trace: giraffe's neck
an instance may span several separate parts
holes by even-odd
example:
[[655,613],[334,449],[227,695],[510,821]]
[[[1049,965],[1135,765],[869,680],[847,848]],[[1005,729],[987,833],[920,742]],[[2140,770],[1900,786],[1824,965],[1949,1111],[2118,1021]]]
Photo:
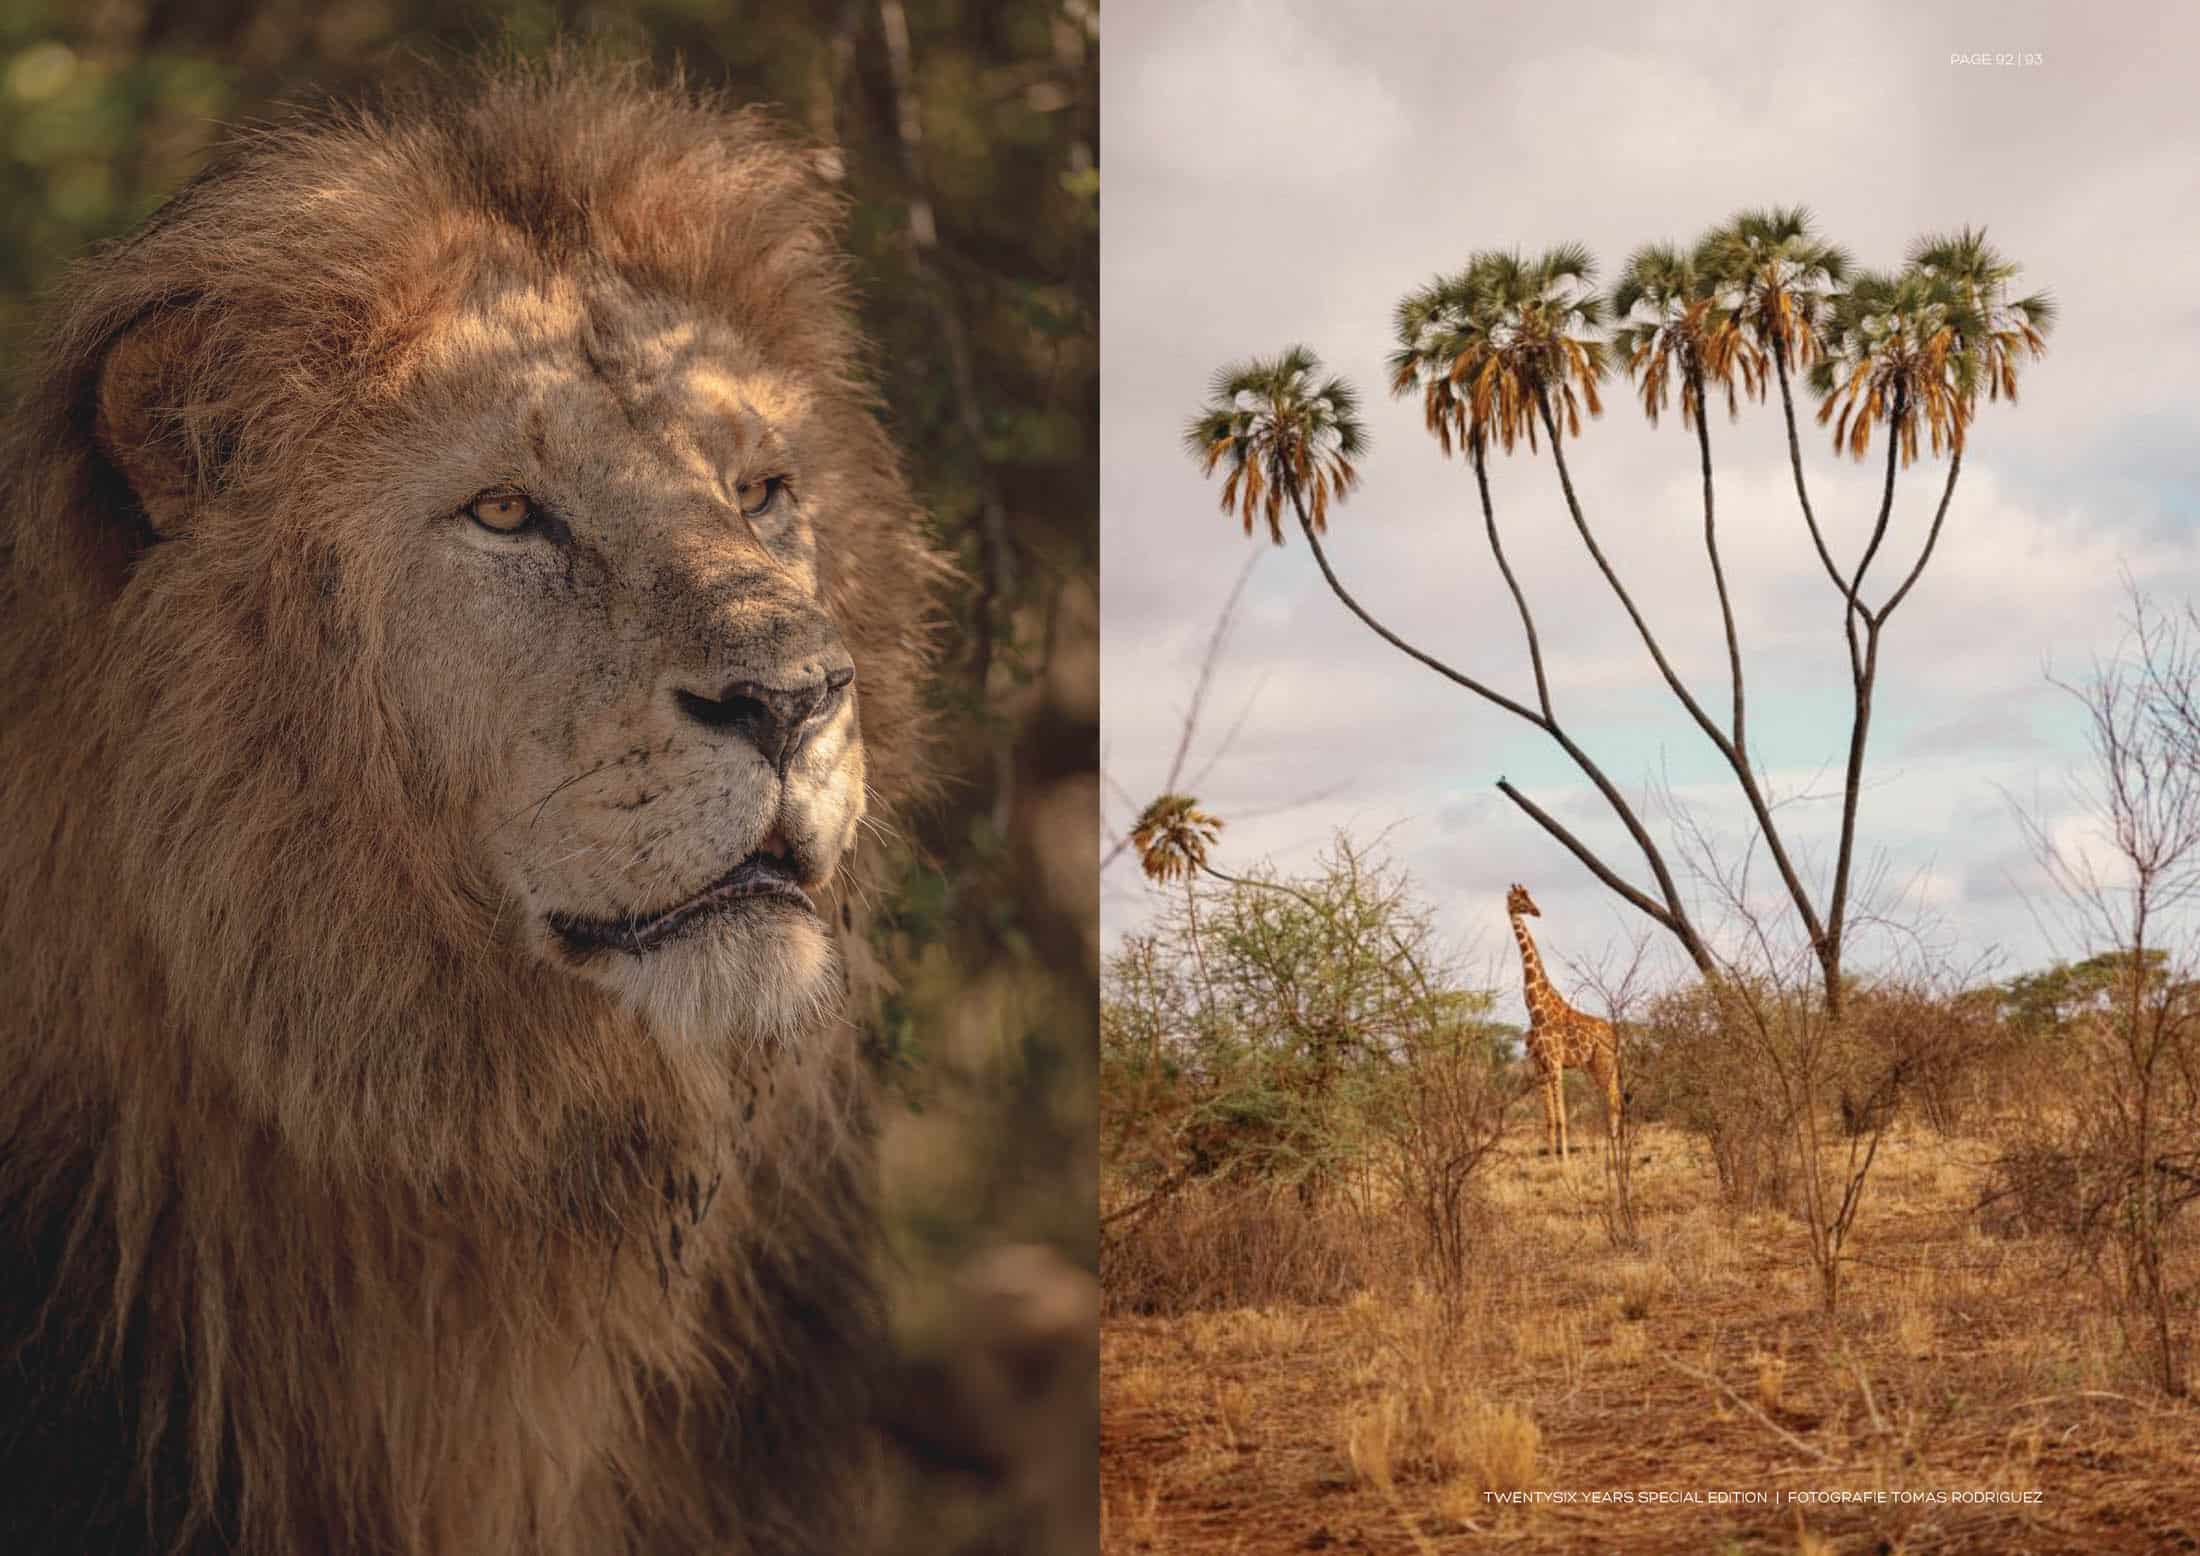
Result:
[[1533,940],[1521,916],[1516,912],[1509,915],[1511,924],[1520,948],[1523,965],[1524,998],[1532,1024],[1541,1020],[1550,1002],[1550,987]]

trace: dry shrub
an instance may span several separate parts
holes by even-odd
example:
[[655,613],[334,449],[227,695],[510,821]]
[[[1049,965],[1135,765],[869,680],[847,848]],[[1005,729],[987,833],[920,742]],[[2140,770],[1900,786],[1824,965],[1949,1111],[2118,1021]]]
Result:
[[1258,1360],[1294,1353],[1305,1346],[1315,1329],[1314,1310],[1302,1308],[1253,1309],[1249,1308],[1194,1315],[1187,1323],[1186,1332],[1202,1355],[1239,1360]]
[[1150,1363],[1139,1363],[1130,1366],[1109,1368],[1105,1378],[1104,1393],[1112,1404],[1133,1411],[1153,1408],[1166,1396],[1173,1379],[1170,1371]]
[[1943,1135],[1954,1133],[1977,1100],[1977,1083],[1983,1063],[2009,1042],[1995,990],[1985,989],[1952,996],[1893,983],[1858,992],[1852,1002],[1850,1020],[1853,1048],[1839,1098],[1845,1131],[1854,1135],[1885,1128],[1898,1104],[1908,1103],[1928,1126]]
[[1450,1030],[1415,1041],[1406,1062],[1377,1096],[1378,1131],[1388,1147],[1379,1156],[1395,1199],[1419,1233],[1421,1266],[1447,1300],[1457,1301],[1467,1286],[1469,1268],[1489,1239],[1489,1216],[1475,1180],[1498,1148],[1511,1107],[1522,1091],[1520,1076],[1497,1060],[1485,1035],[1471,1028]]
[[1724,1200],[1735,1209],[1749,1210],[1766,1207],[1792,1209],[1796,1200],[1795,1182],[1800,1169],[1792,1131],[1781,1124],[1777,1114],[1769,1114],[1737,1101],[1720,1107],[1703,1135]]
[[2067,1097],[2067,1085],[2077,1059],[2066,1033],[2059,1029],[2028,1031],[2005,1020],[2000,1040],[1979,1056],[1972,1069],[1968,1088],[1970,1103],[1965,1115],[1991,1121],[2016,1117],[2037,1118],[2041,1113],[2059,1110]]
[[1998,1239],[2024,1239],[2044,1235],[2079,1236],[2085,1221],[2079,1161],[2074,1153],[2050,1141],[2027,1134],[2010,1142],[1989,1166],[1986,1184],[1974,1209],[1981,1230]]
[[1705,1148],[1725,1203],[1736,1210],[1794,1207],[1799,1166],[1794,1134],[1775,1080],[1724,1030],[1714,994],[1699,985],[1669,992],[1652,1001],[1638,1041],[1642,1052],[1631,1068],[1639,1122],[1665,1122],[1694,1135]]
[[1348,1209],[1332,1203],[1306,1206],[1294,1191],[1274,1184],[1195,1184],[1152,1204],[1136,1217],[1104,1230],[1099,1263],[1107,1313],[1169,1315],[1198,1311],[1339,1303],[1366,1283],[1366,1244]]
[[1889,1335],[1895,1346],[1904,1356],[1922,1360],[1933,1355],[1938,1331],[1937,1321],[1931,1308],[1913,1297],[1895,1310]]
[[1836,1556],[1838,1548],[1830,1539],[1819,1532],[1803,1525],[1798,1514],[1796,1542],[1794,1556]]
[[1606,1338],[1605,1355],[1614,1366],[1625,1367],[1645,1361],[1651,1353],[1648,1329],[1641,1324],[1625,1323],[1613,1328]]
[[2200,947],[2192,938],[2192,910],[2200,894],[2200,610],[2166,615],[2134,589],[2123,643],[2081,684],[2060,684],[2085,708],[2094,763],[2090,781],[2077,792],[2086,821],[2113,846],[2107,864],[2061,845],[2058,825],[2021,816],[2033,854],[2058,889],[2070,924],[2100,951],[2079,966],[2104,973],[2097,1006],[2065,1028],[2076,1060],[2061,1128],[2046,1122],[2038,1134],[2070,1159],[2079,1229],[2073,1243],[2101,1280],[2129,1347],[2165,1395],[2183,1396],[2191,1385],[2196,1326],[2191,1291],[2200,1285],[2192,1212],[2200,1201]]
[[1569,1391],[1579,1387],[1586,1374],[1588,1354],[1583,1320],[1575,1310],[1549,1311],[1518,1320],[1514,1326],[1515,1352],[1519,1359],[1540,1370],[1549,1368]]

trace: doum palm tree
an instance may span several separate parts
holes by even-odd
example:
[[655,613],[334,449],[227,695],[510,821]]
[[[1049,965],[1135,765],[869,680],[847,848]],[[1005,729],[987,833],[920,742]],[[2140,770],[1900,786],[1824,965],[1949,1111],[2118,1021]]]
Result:
[[1152,801],[1136,820],[1130,837],[1145,875],[1156,883],[1167,884],[1206,869],[1208,849],[1218,841],[1224,822],[1200,810],[1196,798],[1183,794],[1163,794]]
[[1789,373],[1809,369],[1819,352],[1817,327],[1830,296],[1846,281],[1853,263],[1847,251],[1817,235],[1808,208],[1797,206],[1744,210],[1699,240],[1690,258],[1695,269],[1713,286],[1754,345],[1770,359],[1786,400]]
[[1604,321],[1604,301],[1592,289],[1594,262],[1582,245],[1566,243],[1529,260],[1517,252],[1486,251],[1473,255],[1461,272],[1440,276],[1401,300],[1393,315],[1398,345],[1388,360],[1392,393],[1422,392],[1425,420],[1448,454],[1455,439],[1461,446],[1483,449],[1493,440],[1508,453],[1522,437],[1535,449],[1538,425],[1578,437],[1582,410],[1602,414],[1598,385],[1606,375],[1606,345],[1596,332]]
[[[1708,953],[1679,909],[1679,891],[1650,837],[1619,788],[1571,737],[1553,713],[1539,651],[1536,656],[1537,706],[1509,697],[1408,642],[1367,611],[1342,583],[1322,541],[1329,506],[1357,486],[1356,459],[1367,445],[1354,391],[1301,345],[1275,356],[1226,365],[1213,376],[1208,401],[1186,426],[1184,445],[1206,475],[1227,469],[1220,507],[1240,518],[1249,535],[1257,514],[1280,544],[1280,512],[1290,506],[1330,589],[1351,612],[1388,644],[1454,683],[1546,732],[1567,752],[1622,819],[1658,877],[1662,903],[1624,881],[1560,823],[1502,778],[1499,791],[1572,851],[1599,879],[1678,936],[1702,969],[1712,970]],[[1579,433],[1578,407],[1597,413],[1596,381],[1604,375],[1604,344],[1579,332],[1601,318],[1601,303],[1585,292],[1587,258],[1577,250],[1559,250],[1530,266],[1513,256],[1477,257],[1452,290],[1460,299],[1456,315],[1422,317],[1411,328],[1425,335],[1425,360],[1438,363],[1436,340],[1474,326],[1473,309],[1496,319],[1489,337],[1496,372],[1470,384],[1460,377],[1458,432],[1481,476],[1489,443],[1506,441],[1495,419],[1509,416],[1514,440],[1532,437],[1540,421],[1556,456],[1561,432]],[[1536,629],[1508,567],[1505,572],[1532,643]],[[1505,565],[1492,522],[1490,541]],[[1451,405],[1439,390],[1436,405]]]
[[[1888,439],[1880,505],[1863,553],[1846,579],[1828,565],[1844,595],[1844,621],[1852,678],[1852,722],[1828,922],[1837,927],[1845,922],[1865,748],[1870,729],[1882,630],[1921,577],[1937,546],[1958,479],[1982,386],[1991,400],[2017,397],[2019,359],[2043,355],[2055,308],[2045,292],[2010,301],[2005,290],[2019,268],[1986,245],[1984,233],[1964,229],[1958,236],[1920,240],[1902,272],[1860,274],[1824,313],[1824,353],[1811,365],[1810,384],[1822,400],[1818,423],[1832,421],[1834,447],[1860,461],[1867,455],[1873,425],[1885,425]],[[1948,455],[1947,473],[1923,544],[1911,568],[1882,603],[1873,609],[1860,598],[1866,573],[1880,553],[1892,516],[1897,468],[1917,458],[1921,428],[1935,453]],[[1822,960],[1838,965],[1838,941]]]
[[1912,266],[1896,274],[1862,272],[1830,304],[1824,329],[1826,348],[1810,370],[1809,383],[1822,402],[1817,422],[1834,421],[1834,447],[1860,460],[1866,456],[1874,424],[1885,423],[1904,467],[1916,459],[1921,426],[1928,431],[1934,455],[1960,447],[1982,377],[1983,353],[1973,346],[1985,334],[1983,317],[1951,281]]
[[1324,375],[1318,358],[1304,346],[1294,346],[1277,356],[1224,366],[1212,378],[1208,403],[1186,428],[1184,442],[1208,476],[1219,466],[1228,468],[1220,499],[1223,512],[1237,511],[1249,536],[1258,513],[1275,544],[1282,545],[1281,511],[1287,501],[1311,538],[1326,527],[1330,504],[1345,497],[1359,482],[1355,462],[1367,446],[1355,391],[1342,377]]
[[[1500,777],[1498,789],[1615,893],[1670,931],[1707,976],[1718,971],[1658,847],[1623,794],[1567,732],[1555,709],[1536,621],[1502,546],[1490,484],[1490,456],[1548,445],[1568,517],[1670,690],[1732,769],[1822,970],[1828,1014],[1840,1016],[1851,863],[1883,627],[1916,585],[1938,544],[1980,397],[2015,399],[2020,364],[2040,356],[2055,313],[2048,295],[2008,296],[2017,269],[1972,229],[1919,241],[1898,273],[1857,273],[1846,251],[1824,239],[1801,206],[1744,210],[1688,248],[1654,243],[1633,252],[1608,302],[1594,290],[1595,264],[1578,243],[1536,254],[1484,249],[1398,301],[1386,377],[1393,396],[1418,396],[1425,426],[1446,457],[1458,452],[1473,469],[1487,543],[1517,609],[1535,682],[1534,700],[1515,699],[1404,641],[1363,608],[1337,577],[1322,541],[1331,506],[1354,490],[1365,440],[1351,389],[1302,347],[1222,369],[1185,440],[1206,474],[1228,467],[1221,503],[1251,530],[1257,513],[1280,544],[1284,507],[1295,512],[1329,588],[1371,630],[1412,659],[1548,734],[1601,793],[1654,877],[1654,892],[1634,887],[1556,819]],[[1840,833],[1824,912],[1776,824],[1771,793],[1749,754],[1741,647],[1719,550],[1708,402],[1723,393],[1731,417],[1777,384],[1796,494],[1814,550],[1840,598],[1853,701]],[[1652,425],[1676,396],[1700,454],[1705,541],[1726,634],[1732,703],[1724,728],[1688,690],[1593,532],[1571,477],[1569,447],[1601,410],[1600,385],[1614,367],[1627,376]],[[1795,377],[1804,377],[1841,452],[1861,459],[1883,427],[1887,474],[1868,540],[1853,567],[1837,564],[1811,502],[1794,410]],[[1897,473],[1927,448],[1949,460],[1944,485],[1918,555],[1885,598],[1873,603],[1862,589],[1888,535]]]
[[1725,391],[1730,420],[1739,414],[1738,379],[1741,391],[1757,398],[1762,392],[1769,360],[1734,309],[1722,300],[1716,278],[1699,266],[1696,256],[1668,243],[1646,244],[1632,253],[1611,296],[1612,346],[1622,371],[1635,381],[1647,419],[1654,428],[1677,381],[1684,427],[1694,426],[1711,385]]
[[1989,400],[2018,399],[2018,361],[2044,356],[2046,333],[2051,330],[2058,310],[2051,294],[2042,290],[2014,300],[2007,296],[2008,285],[2021,269],[1987,244],[1985,231],[1965,228],[1954,234],[1927,237],[1914,244],[1908,256],[1909,265],[1949,282],[1968,305],[1970,321],[1977,333],[1964,344],[1979,353]]
[[[1368,444],[1355,389],[1342,377],[1326,373],[1317,355],[1301,344],[1272,357],[1225,365],[1212,377],[1208,401],[1186,426],[1182,441],[1205,475],[1228,470],[1221,492],[1221,511],[1239,516],[1249,536],[1257,513],[1275,543],[1282,544],[1281,511],[1290,506],[1330,588],[1355,615],[1396,648],[1460,684],[1492,696],[1485,688],[1397,637],[1364,610],[1337,577],[1321,541],[1332,504],[1341,502],[1359,484],[1356,463]],[[1506,707],[1525,713],[1519,704],[1499,698]]]
[[1716,290],[1747,339],[1770,362],[1779,391],[1794,484],[1812,542],[1824,567],[1837,586],[1843,581],[1824,540],[1808,494],[1794,409],[1792,375],[1813,366],[1821,350],[1821,326],[1831,298],[1854,267],[1848,251],[1818,235],[1807,207],[1795,206],[1744,210],[1700,239],[1692,255],[1696,267]]

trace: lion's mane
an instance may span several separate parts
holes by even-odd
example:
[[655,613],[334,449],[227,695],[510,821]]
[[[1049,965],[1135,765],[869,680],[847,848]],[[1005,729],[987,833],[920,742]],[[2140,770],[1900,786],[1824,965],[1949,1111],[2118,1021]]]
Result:
[[489,266],[586,268],[713,313],[824,389],[866,528],[820,582],[862,671],[867,772],[874,795],[905,801],[922,783],[927,617],[942,572],[876,415],[837,244],[840,210],[813,157],[746,112],[601,67],[568,62],[463,75],[380,107],[313,114],[240,139],[137,233],[85,259],[58,291],[5,442],[0,501],[0,1446],[0,1550],[844,1551],[863,1500],[868,1372],[879,1334],[862,1070],[844,1022],[768,1056],[653,1043],[607,994],[498,951],[445,802],[462,776],[436,770],[379,677],[391,579],[335,566],[307,525],[274,522],[224,555],[158,536],[96,437],[102,366],[120,338],[152,319],[189,331],[192,369],[170,388],[168,435],[190,446],[231,510],[270,512],[363,417],[402,411],[423,328]]

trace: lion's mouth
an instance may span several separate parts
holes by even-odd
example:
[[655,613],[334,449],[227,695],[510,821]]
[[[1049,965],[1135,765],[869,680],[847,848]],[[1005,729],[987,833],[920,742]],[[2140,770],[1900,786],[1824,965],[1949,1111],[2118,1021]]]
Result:
[[811,914],[816,909],[801,884],[795,863],[788,853],[760,850],[745,857],[731,869],[687,899],[666,908],[606,920],[554,911],[547,916],[547,925],[572,954],[609,950],[642,956],[679,937],[719,914],[765,904],[780,905]]

